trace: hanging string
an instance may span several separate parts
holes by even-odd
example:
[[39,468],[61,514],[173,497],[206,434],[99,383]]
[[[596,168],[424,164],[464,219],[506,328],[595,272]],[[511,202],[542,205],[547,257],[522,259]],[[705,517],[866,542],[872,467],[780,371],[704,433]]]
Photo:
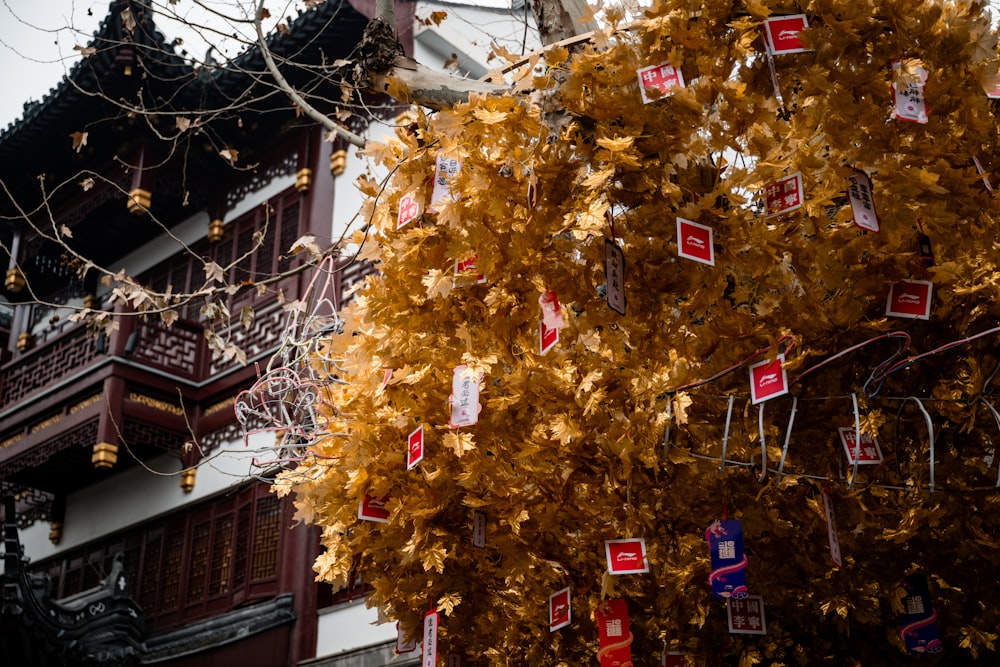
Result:
[[853,468],[850,481],[847,488],[852,489],[857,479],[858,469],[860,460],[861,444],[860,417],[859,406],[856,393],[852,393],[851,395],[855,421],[855,439],[853,455]]
[[[693,382],[667,391],[666,394],[672,394],[698,387],[718,380],[772,350],[772,346],[767,346],[761,348],[742,360],[706,379]],[[795,346],[794,337],[790,335],[783,335],[776,342],[774,347],[778,349],[780,353],[786,354],[792,350]],[[787,347],[782,350],[782,344],[787,343]]]
[[758,480],[761,482],[765,481],[767,474],[767,456],[765,439],[764,416],[764,407],[767,402],[761,402],[759,405],[759,434],[761,446],[762,460],[761,469],[761,473]]
[[789,446],[791,434],[797,410],[798,397],[793,397],[792,405],[786,430],[781,457],[777,473],[777,482],[780,482],[781,480]]
[[[979,400],[983,402],[989,410],[998,426],[1000,429],[1000,413],[995,409],[991,403],[981,396]],[[996,488],[1000,489],[1000,461],[998,461],[998,474]],[[996,460],[1000,459],[997,455],[995,446],[993,449],[993,459]]]
[[[729,434],[735,399],[734,395],[730,394],[729,398],[722,444],[722,451],[720,468],[720,472],[725,472],[728,442]],[[998,418],[998,425],[1000,425],[1000,418]],[[1000,485],[1000,480],[998,480],[998,485]]]

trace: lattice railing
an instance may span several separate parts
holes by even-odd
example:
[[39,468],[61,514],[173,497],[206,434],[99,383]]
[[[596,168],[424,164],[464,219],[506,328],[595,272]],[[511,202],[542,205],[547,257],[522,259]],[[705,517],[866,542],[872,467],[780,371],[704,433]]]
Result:
[[81,325],[67,331],[62,335],[13,360],[0,369],[0,407],[6,407],[71,375],[89,366],[98,355],[95,344],[95,340],[87,335],[85,327]]
[[130,355],[132,359],[152,368],[156,368],[181,377],[197,381],[201,379],[203,365],[202,361],[207,351],[202,328],[193,324],[178,322],[168,326],[158,321],[141,321],[137,322],[138,337]]

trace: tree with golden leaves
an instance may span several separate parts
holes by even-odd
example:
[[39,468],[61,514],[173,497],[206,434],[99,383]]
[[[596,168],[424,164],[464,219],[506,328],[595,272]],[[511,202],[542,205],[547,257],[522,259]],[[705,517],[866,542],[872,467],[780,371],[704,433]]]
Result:
[[[628,599],[635,665],[659,665],[664,650],[682,651],[697,665],[910,665],[899,635],[904,576],[926,576],[944,652],[919,658],[925,664],[995,664],[1000,533],[997,453],[1000,419],[994,396],[1000,284],[997,214],[998,111],[983,89],[996,78],[998,37],[980,3],[907,0],[712,1],[662,0],[633,20],[617,9],[606,10],[607,27],[570,51],[557,45],[523,68],[522,94],[476,98],[417,120],[391,141],[366,149],[393,174],[385,190],[365,181],[370,225],[362,252],[381,266],[345,313],[345,331],[324,342],[341,375],[325,389],[326,420],[304,463],[278,479],[279,492],[294,492],[300,517],[324,528],[317,577],[336,584],[358,569],[375,589],[368,600],[417,638],[426,609],[441,610],[441,646],[457,645],[465,665],[585,665],[597,661],[596,608],[607,597]],[[711,595],[706,527],[724,516],[743,521],[749,591],[765,599],[767,635],[729,634],[725,602]],[[609,576],[605,540],[643,538],[650,570],[644,574]],[[754,405],[748,367],[778,360],[791,391]],[[808,20],[795,53],[765,46],[766,18],[802,14]],[[679,255],[678,218],[710,228],[714,265]],[[839,431],[875,437],[884,460],[878,465],[850,465]],[[550,633],[547,598],[566,586],[571,592],[572,624]],[[927,318],[886,306],[908,285],[928,290]],[[878,222],[856,220],[848,188],[868,179]],[[799,205],[767,203],[769,190],[800,173]],[[831,566],[823,490],[836,517],[843,566]],[[639,69],[681,74],[666,93],[640,84]],[[364,497],[386,499],[386,522],[358,519]],[[423,426],[425,458],[407,470],[408,435]],[[470,393],[466,425],[454,426],[455,387]],[[539,337],[544,316],[559,340],[543,354]],[[485,546],[473,545],[474,514],[485,515]],[[606,258],[617,249],[624,274],[609,272]],[[916,123],[905,119],[909,102],[917,104]],[[539,304],[555,295],[559,315]]]

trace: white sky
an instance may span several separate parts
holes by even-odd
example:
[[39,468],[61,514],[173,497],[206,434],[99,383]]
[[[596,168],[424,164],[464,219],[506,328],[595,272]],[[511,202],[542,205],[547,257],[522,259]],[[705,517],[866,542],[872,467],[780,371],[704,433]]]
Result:
[[[111,0],[0,0],[0,92],[0,129],[22,116],[24,101],[41,99],[81,57],[72,47],[86,45],[109,10]],[[205,56],[207,46],[197,33],[169,19],[167,12],[171,10],[189,18],[197,25],[227,25],[222,19],[206,19],[212,9],[234,16],[242,6],[253,5],[251,0],[179,0],[171,6],[168,0],[157,0],[155,21],[158,28],[169,37],[182,37],[184,42],[177,50],[185,49],[199,61]],[[279,17],[293,14],[303,3],[292,0],[269,0],[268,7],[274,16],[265,26],[273,25]],[[233,42],[223,57],[231,57],[241,50],[237,42]],[[243,34],[252,35],[252,26],[239,26]],[[218,35],[205,35],[213,43],[219,43]],[[233,32],[231,24],[224,32]]]

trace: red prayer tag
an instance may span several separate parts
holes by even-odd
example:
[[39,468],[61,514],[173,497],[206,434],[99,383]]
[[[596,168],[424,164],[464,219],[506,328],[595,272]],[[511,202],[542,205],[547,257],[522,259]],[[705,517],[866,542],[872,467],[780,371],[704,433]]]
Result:
[[424,457],[424,430],[423,425],[421,425],[408,436],[407,463],[407,471],[416,466]]
[[401,228],[419,216],[419,207],[414,193],[406,193],[399,199],[399,207],[397,219],[397,229]]
[[800,173],[795,173],[776,181],[765,189],[766,209],[766,216],[770,217],[791,211],[800,208],[803,203],[803,193],[802,178]]
[[730,634],[753,634],[766,635],[766,628],[762,596],[749,596],[742,599],[728,599],[727,604],[729,630]]
[[767,47],[772,55],[777,55],[806,52],[812,50],[805,47],[801,40],[801,32],[808,27],[808,20],[804,14],[773,17],[765,20],[765,32]]
[[630,631],[627,601],[623,599],[609,599],[604,601],[599,605],[595,615],[599,633],[599,647],[598,656],[600,667],[626,667],[632,664],[630,647],[634,637]]
[[932,283],[928,281],[914,280],[905,280],[894,284],[890,290],[886,311],[886,315],[900,317],[922,319],[929,319],[932,290]]
[[660,91],[662,97],[670,95],[674,89],[684,87],[683,75],[680,70],[666,63],[658,64],[637,70],[641,97],[645,105],[658,99],[648,96],[647,89],[654,89]]
[[868,464],[880,464],[884,459],[878,443],[876,439],[862,432],[860,444],[856,442],[856,430],[852,427],[841,427],[838,431],[843,446],[847,455],[848,463],[861,465]]
[[629,538],[627,539],[609,540],[605,542],[606,555],[609,573],[613,575],[644,573],[649,571],[646,555],[646,550],[643,538]]
[[566,587],[549,596],[549,610],[550,632],[557,630],[570,624],[571,620],[570,589]]
[[713,234],[712,228],[683,218],[677,217],[678,255],[695,261],[714,266],[715,262],[714,257]]
[[769,399],[786,394],[788,390],[787,376],[783,367],[784,355],[780,354],[773,360],[760,362],[751,366],[749,370],[751,387],[752,404],[756,404]]
[[358,518],[364,520],[387,523],[390,513],[385,506],[389,499],[389,496],[385,496],[376,498],[366,494],[359,504]]

